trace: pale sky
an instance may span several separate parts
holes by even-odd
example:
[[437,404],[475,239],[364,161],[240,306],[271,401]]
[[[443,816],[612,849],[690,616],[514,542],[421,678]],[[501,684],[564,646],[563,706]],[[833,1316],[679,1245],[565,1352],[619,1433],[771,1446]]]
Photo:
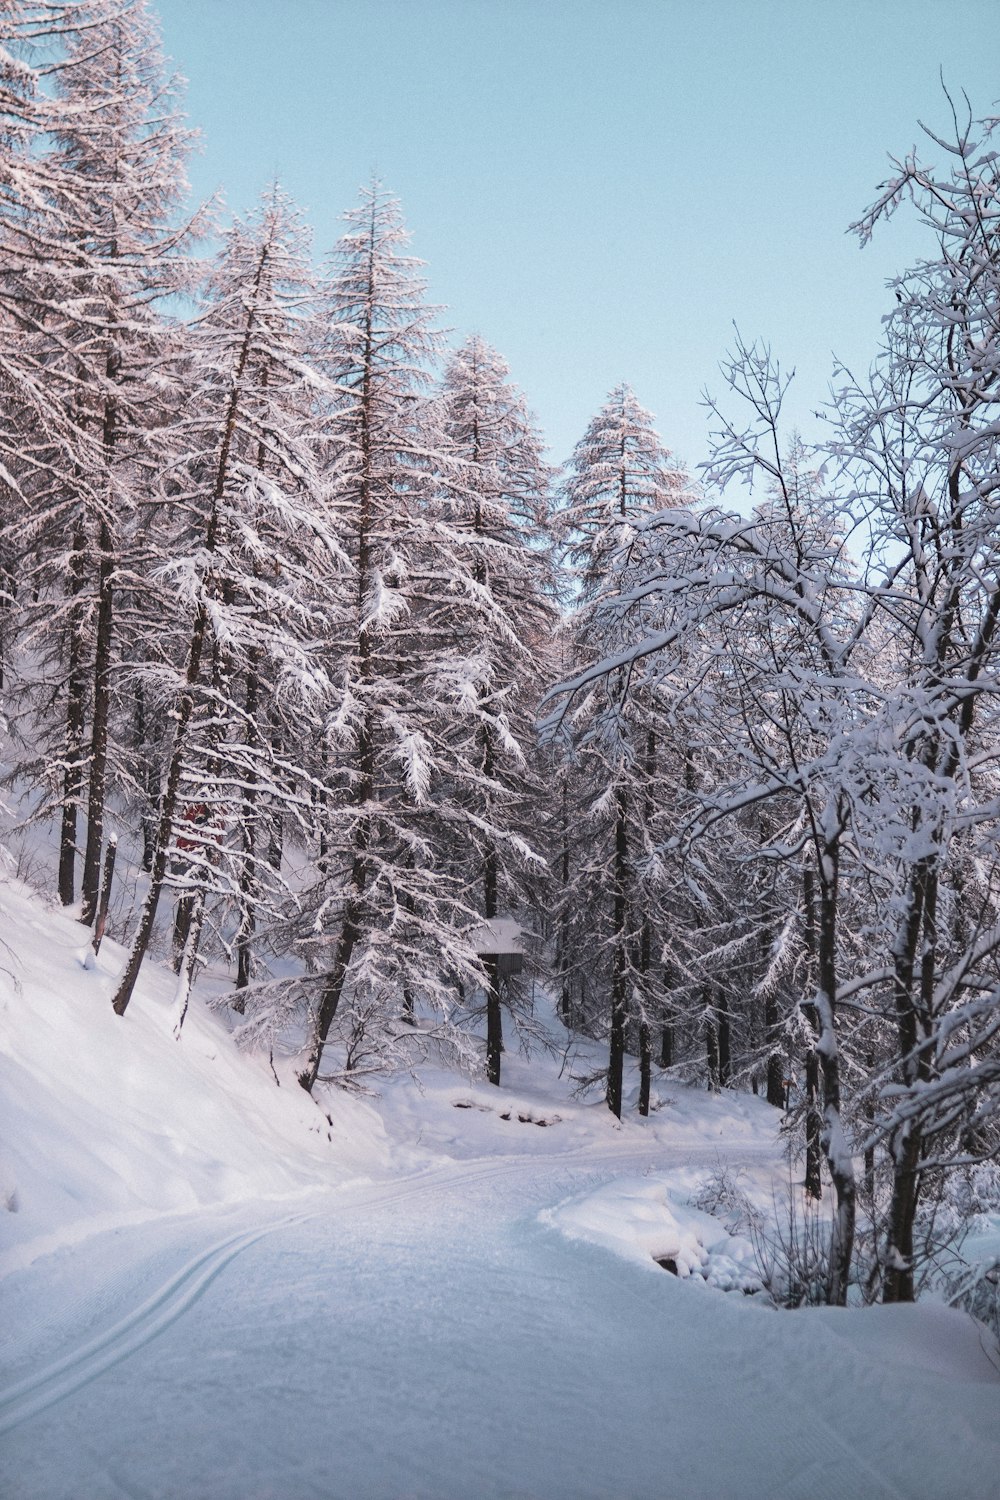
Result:
[[222,187],[232,210],[246,210],[276,175],[307,212],[321,255],[340,233],[339,217],[374,171],[401,200],[415,255],[427,261],[430,300],[448,307],[441,320],[458,339],[477,331],[504,354],[558,462],[565,458],[611,387],[626,379],[655,414],[664,441],[693,467],[707,452],[701,388],[721,389],[717,368],[737,323],[746,338],[765,337],[796,376],[793,415],[808,437],[829,385],[833,351],[863,369],[877,348],[887,277],[932,248],[905,213],[863,252],[846,232],[888,172],[888,153],[903,154],[919,139],[918,117],[941,133],[950,121],[939,75],[958,98],[965,89],[977,117],[1000,111],[1000,0],[476,0],[153,0],[171,62],[189,81],[186,105],[205,142],[190,174],[200,197]]

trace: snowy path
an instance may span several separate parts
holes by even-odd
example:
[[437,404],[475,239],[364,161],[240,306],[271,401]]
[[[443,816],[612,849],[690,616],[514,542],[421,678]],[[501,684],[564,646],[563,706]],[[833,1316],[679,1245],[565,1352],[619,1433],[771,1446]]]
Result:
[[[513,1497],[711,1500],[842,1496],[985,1500],[998,1492],[1000,1446],[983,1439],[1000,1404],[996,1382],[952,1379],[905,1363],[906,1338],[899,1338],[900,1362],[870,1359],[829,1312],[786,1317],[573,1240],[538,1221],[539,1210],[615,1176],[667,1165],[663,1149],[609,1147],[596,1154],[509,1156],[449,1163],[386,1183],[313,1194],[303,1200],[191,1216],[87,1242],[11,1277],[6,1299],[13,1340],[1,1408],[4,1492],[15,1500],[272,1500]],[[909,1309],[883,1309],[905,1334]],[[720,1141],[703,1155],[729,1154]]]

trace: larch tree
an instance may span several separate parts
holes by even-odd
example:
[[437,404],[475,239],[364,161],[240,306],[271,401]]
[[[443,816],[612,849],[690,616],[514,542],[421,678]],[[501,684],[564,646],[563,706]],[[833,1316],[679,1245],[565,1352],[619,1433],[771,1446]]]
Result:
[[[113,1002],[119,1015],[126,1009],[150,938],[164,884],[170,880],[184,895],[177,960],[183,994],[189,985],[208,891],[217,890],[238,912],[237,949],[250,943],[252,911],[276,880],[256,857],[262,798],[304,818],[309,805],[308,714],[320,711],[330,692],[318,644],[335,621],[340,573],[348,564],[329,522],[314,452],[317,377],[305,361],[312,290],[302,226],[284,195],[272,189],[256,216],[235,223],[227,235],[208,286],[206,311],[193,330],[190,370],[194,397],[173,465],[164,473],[160,499],[164,514],[148,570],[157,589],[152,608],[177,623],[157,664],[151,652],[138,670],[155,696],[168,705],[173,731],[160,798],[149,890],[128,962]],[[278,745],[272,731],[273,715],[290,722]]]
[[[656,942],[652,899],[638,874],[646,865],[657,759],[662,752],[654,700],[646,697],[628,700],[626,674],[608,674],[577,709],[573,732],[582,747],[574,813],[579,837],[574,884],[589,891],[581,906],[588,913],[574,937],[580,954],[593,952],[591,967],[610,988],[607,1102],[614,1115],[621,1117],[626,1034],[633,998],[650,990]],[[577,661],[604,657],[634,638],[631,620],[623,638],[618,622],[602,608],[603,600],[621,591],[628,552],[644,522],[662,510],[682,504],[690,495],[690,482],[655,433],[651,418],[626,384],[614,389],[575,449],[563,488],[563,507],[558,517],[566,558],[578,578],[579,597],[571,628]],[[640,1041],[647,1084],[642,1103],[647,1108],[651,1036],[646,1008],[640,1005]]]
[[[452,355],[444,376],[439,415],[450,462],[444,499],[444,545],[439,547],[426,608],[441,646],[442,698],[452,711],[442,727],[455,768],[449,818],[455,824],[454,868],[460,872],[466,899],[488,922],[507,912],[527,922],[537,899],[545,862],[535,848],[543,798],[535,742],[534,713],[544,680],[545,651],[553,623],[552,561],[546,535],[550,474],[522,396],[509,381],[507,364],[479,337],[471,337]],[[487,1079],[498,1085],[501,1072],[503,984],[496,955],[486,956]]]
[[325,414],[322,449],[329,510],[353,566],[343,628],[333,628],[326,647],[335,693],[325,730],[327,791],[319,806],[326,855],[309,905],[304,940],[318,991],[300,1083],[311,1092],[319,1074],[323,1051],[347,990],[355,1036],[387,1033],[394,1014],[411,1012],[416,995],[425,996],[439,1013],[449,1013],[454,977],[477,978],[477,969],[460,934],[471,916],[440,853],[443,827],[435,801],[449,749],[436,732],[445,716],[439,642],[423,604],[438,550],[436,503],[447,458],[436,443],[428,389],[440,342],[415,261],[404,252],[408,237],[396,201],[376,181],[365,189],[333,254],[320,302],[326,333],[320,349],[320,365],[336,393]]
[[176,84],[164,78],[156,28],[142,0],[83,0],[73,11],[61,63],[55,73],[41,187],[29,217],[33,232],[21,235],[27,256],[19,314],[48,386],[62,404],[63,421],[34,462],[36,483],[22,518],[22,550],[34,543],[40,595],[39,630],[47,631],[53,610],[47,587],[53,554],[59,558],[64,597],[55,614],[64,622],[66,645],[58,650],[65,727],[57,759],[62,765],[59,891],[64,903],[74,900],[78,808],[86,801],[82,920],[91,922],[96,909],[106,809],[116,652],[115,597],[151,474],[157,468],[160,433],[179,400],[165,323],[157,316],[157,303],[186,287],[191,273],[183,250],[194,229],[175,217],[186,190],[184,163],[192,138],[176,111]]

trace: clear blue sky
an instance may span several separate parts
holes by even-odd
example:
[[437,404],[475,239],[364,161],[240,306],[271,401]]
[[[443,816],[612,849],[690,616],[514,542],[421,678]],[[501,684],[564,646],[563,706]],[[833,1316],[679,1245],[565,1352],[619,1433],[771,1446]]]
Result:
[[205,142],[190,175],[199,196],[221,187],[232,209],[245,210],[276,175],[307,211],[322,253],[340,233],[338,218],[374,170],[401,199],[415,254],[426,260],[431,300],[448,306],[443,321],[459,337],[478,331],[505,355],[558,461],[564,459],[610,388],[624,378],[655,413],[664,441],[692,465],[705,456],[707,428],[698,393],[721,385],[716,370],[737,322],[746,337],[764,336],[797,376],[794,414],[807,436],[829,383],[832,351],[864,368],[874,352],[887,299],[883,280],[927,248],[905,214],[864,252],[845,231],[887,174],[887,153],[902,154],[917,141],[919,117],[941,131],[949,118],[938,74],[982,116],[1000,99],[1000,0],[298,0],[152,0],[172,63],[189,81],[187,107]]

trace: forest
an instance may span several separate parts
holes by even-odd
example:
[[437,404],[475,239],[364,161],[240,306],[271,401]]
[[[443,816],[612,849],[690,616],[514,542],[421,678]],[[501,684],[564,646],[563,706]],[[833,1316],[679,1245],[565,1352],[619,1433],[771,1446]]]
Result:
[[[191,131],[143,0],[9,0],[0,13],[0,760],[5,864],[129,950],[112,1002],[124,1016],[146,956],[173,962],[180,1018],[203,963],[229,966],[224,1005],[241,1046],[273,1056],[294,1050],[299,1083],[365,1091],[376,1077],[444,1056],[502,1086],[506,1055],[535,1041],[532,997],[547,986],[568,1029],[603,1045],[607,1066],[578,1081],[617,1116],[650,1114],[660,1076],[758,1094],[781,1113],[807,1197],[832,1204],[818,1300],[914,1301],[954,1223],[1000,1201],[1000,187],[995,126],[949,96],[952,132],[899,161],[853,229],[864,243],[899,211],[921,222],[925,255],[888,285],[878,356],[868,371],[834,370],[821,443],[805,443],[782,417],[789,378],[766,344],[738,336],[722,364],[725,394],[709,404],[713,457],[694,475],[679,464],[630,385],[616,384],[559,470],[503,357],[480,335],[445,337],[394,195],[374,178],[344,216],[342,238],[314,253],[307,222],[277,183],[244,218],[186,206]],[[639,1091],[622,1086],[627,1056],[639,1058]]]

